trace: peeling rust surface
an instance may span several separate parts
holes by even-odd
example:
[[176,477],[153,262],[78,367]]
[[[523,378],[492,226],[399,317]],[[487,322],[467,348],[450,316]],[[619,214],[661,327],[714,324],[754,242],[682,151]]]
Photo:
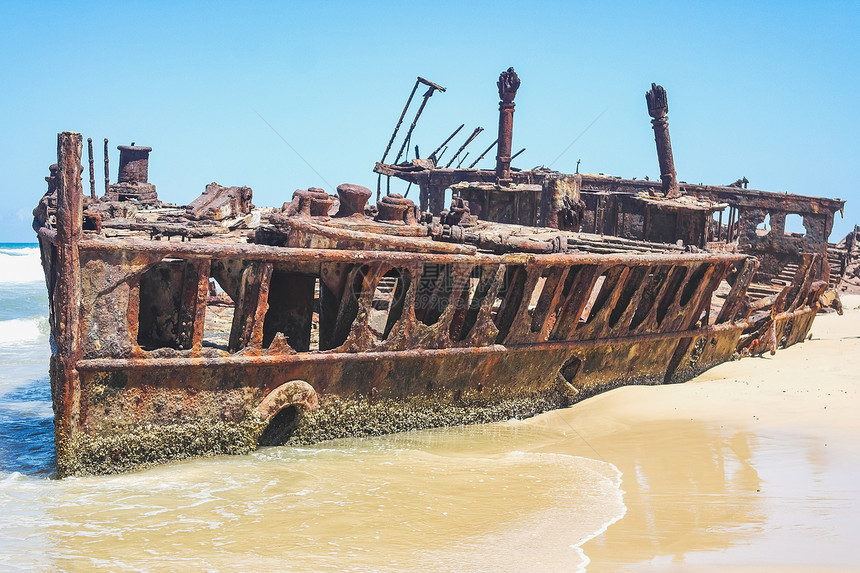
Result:
[[252,208],[252,190],[248,187],[223,187],[214,182],[207,185],[202,195],[190,203],[186,208],[186,212],[189,217],[195,219],[208,219],[218,221],[246,215],[250,213]]

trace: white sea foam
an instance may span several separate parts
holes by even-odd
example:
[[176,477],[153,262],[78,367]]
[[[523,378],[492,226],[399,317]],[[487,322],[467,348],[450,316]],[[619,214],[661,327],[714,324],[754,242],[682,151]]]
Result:
[[0,283],[24,283],[44,281],[44,276],[41,265],[39,249],[34,247],[26,248],[4,248],[0,249]]
[[49,332],[48,318],[45,316],[30,316],[32,317],[22,318],[0,321],[0,345],[10,345],[25,342],[30,342],[38,340],[47,336]]
[[18,417],[39,418],[48,418],[53,417],[53,411],[51,402],[47,400],[31,400],[27,401],[4,401],[3,406],[4,411],[13,414]]

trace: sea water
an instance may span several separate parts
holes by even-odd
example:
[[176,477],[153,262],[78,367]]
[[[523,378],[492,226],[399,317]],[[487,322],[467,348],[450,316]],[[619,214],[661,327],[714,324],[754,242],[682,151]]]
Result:
[[182,569],[205,571],[467,571],[582,570],[589,561],[580,546],[625,514],[620,471],[606,461],[534,451],[570,438],[550,427],[513,420],[503,423],[412,432],[367,439],[339,440],[302,448],[270,447],[245,456],[224,456],[186,461],[123,475],[54,480],[53,424],[48,369],[50,346],[46,290],[36,245],[0,245],[0,571],[173,571]]

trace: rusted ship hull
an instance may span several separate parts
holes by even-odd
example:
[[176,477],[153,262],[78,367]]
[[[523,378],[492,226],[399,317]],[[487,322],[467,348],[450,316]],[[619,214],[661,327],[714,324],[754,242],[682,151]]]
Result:
[[[189,457],[251,451],[261,444],[307,444],[327,439],[531,416],[620,385],[683,382],[720,362],[793,344],[806,338],[827,282],[820,280],[822,253],[797,252],[795,274],[774,295],[755,301],[746,296],[760,262],[731,248],[706,251],[708,217],[721,207],[709,200],[685,200],[670,161],[661,161],[665,197],[639,197],[624,217],[634,222],[625,238],[580,234],[581,224],[604,216],[603,198],[596,208],[580,198],[583,177],[540,170],[521,172],[510,167],[513,98],[520,82],[511,68],[500,77],[499,153],[495,170],[437,168],[435,159],[375,167],[377,172],[419,184],[422,210],[401,195],[387,195],[369,208],[370,189],[343,184],[335,197],[319,189],[298,190],[282,208],[254,209],[249,188],[211,185],[186,208],[161,203],[147,176],[149,147],[120,146],[119,182],[109,184],[106,152],[105,196],[96,198],[93,156],[90,145],[90,197],[84,196],[81,178],[82,137],[69,131],[58,135],[58,161],[48,178],[48,190],[34,213],[49,297],[52,344],[51,377],[58,476],[113,473]],[[670,241],[644,232],[671,218]],[[450,210],[440,208],[448,188],[456,191]],[[664,122],[654,126],[659,142],[669,136]],[[429,88],[424,100],[442,87],[419,78]]]
[[[52,305],[55,341],[66,331],[78,334],[57,347],[52,370],[57,426],[58,474],[63,475],[115,472],[191,456],[248,452],[263,442],[308,443],[324,439],[529,416],[623,384],[654,384],[683,381],[735,355],[745,330],[744,295],[757,263],[747,256],[728,254],[639,255],[547,254],[472,255],[333,250],[134,239],[108,241],[93,234],[65,244],[59,229],[39,231]],[[226,351],[206,344],[207,291],[213,268],[221,269],[223,282],[239,289]],[[816,310],[809,281],[799,287],[772,329],[777,338],[791,324],[787,345],[804,338]],[[156,295],[177,296],[170,331],[172,346],[146,350],[159,335],[140,315],[153,312]],[[265,333],[266,315],[273,307],[302,327],[304,338],[290,325],[293,346]],[[394,300],[380,321],[373,299],[385,277],[398,276]],[[715,292],[727,277],[734,281],[717,312],[712,312]],[[80,301],[77,317],[66,319],[62,312],[69,307],[61,297]],[[319,323],[320,345],[311,350],[309,331]],[[308,311],[321,284],[318,319]],[[346,279],[330,281],[334,269]]]

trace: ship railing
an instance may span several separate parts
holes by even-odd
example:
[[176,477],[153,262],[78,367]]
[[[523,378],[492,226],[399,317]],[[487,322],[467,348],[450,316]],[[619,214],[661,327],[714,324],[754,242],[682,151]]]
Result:
[[[79,243],[82,273],[82,329],[85,334],[84,358],[163,358],[271,355],[288,356],[309,352],[350,353],[581,343],[592,340],[669,338],[691,330],[744,325],[744,294],[757,265],[756,259],[734,254],[634,254],[467,255],[281,248],[267,246],[133,240],[120,242],[90,237]],[[217,336],[211,324],[218,316],[227,327]],[[222,292],[212,297],[212,281]]]

